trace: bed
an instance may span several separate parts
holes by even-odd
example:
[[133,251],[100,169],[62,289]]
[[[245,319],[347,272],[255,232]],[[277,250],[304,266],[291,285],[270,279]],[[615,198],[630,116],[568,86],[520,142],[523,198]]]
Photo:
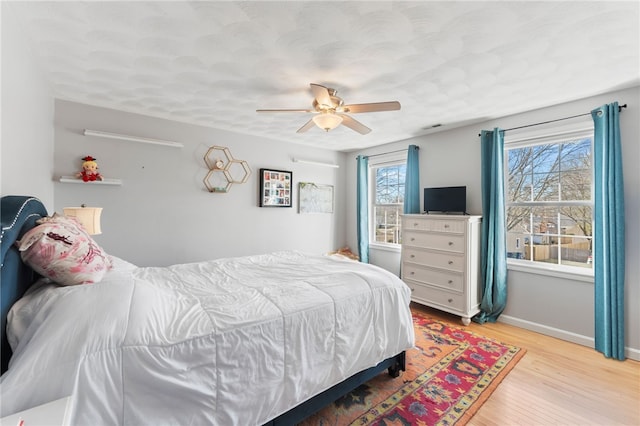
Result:
[[62,286],[42,278],[23,262],[15,244],[48,213],[40,201],[33,197],[7,196],[2,198],[2,263],[1,300],[2,338],[1,417],[63,397],[71,396],[71,424],[206,424],[233,425],[294,424],[385,370],[396,377],[405,367],[405,350],[415,345],[410,309],[410,290],[394,275],[377,267],[334,256],[314,256],[293,251],[153,268],[141,268],[110,255],[111,268],[94,284]]

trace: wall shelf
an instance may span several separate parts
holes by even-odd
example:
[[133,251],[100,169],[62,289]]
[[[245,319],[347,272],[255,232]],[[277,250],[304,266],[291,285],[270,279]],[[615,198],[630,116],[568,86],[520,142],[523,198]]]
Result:
[[120,140],[150,144],[161,145],[177,148],[182,148],[184,144],[177,142],[171,141],[158,139],[134,136],[88,129],[84,129],[84,135]]
[[235,160],[227,147],[215,146],[211,146],[205,155],[204,160],[209,170],[203,181],[208,191],[212,193],[228,193],[233,183],[238,184],[247,182],[251,172],[247,162],[243,160]]
[[81,179],[70,176],[61,176],[59,180],[62,183],[84,184],[95,185],[122,185],[122,180],[118,179],[113,179],[105,178],[101,181],[93,181],[85,182]]

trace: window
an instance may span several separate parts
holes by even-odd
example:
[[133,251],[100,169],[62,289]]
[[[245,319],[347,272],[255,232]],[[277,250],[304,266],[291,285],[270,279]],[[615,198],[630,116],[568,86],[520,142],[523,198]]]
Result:
[[507,254],[510,263],[527,261],[534,265],[558,265],[551,268],[566,269],[577,268],[592,269],[593,217],[593,184],[592,152],[593,130],[513,141],[505,140],[505,191],[507,243]]
[[370,164],[370,178],[372,194],[369,211],[371,215],[370,243],[389,245],[395,245],[400,244],[401,226],[400,216],[403,212],[406,169],[406,158],[402,160],[375,164]]

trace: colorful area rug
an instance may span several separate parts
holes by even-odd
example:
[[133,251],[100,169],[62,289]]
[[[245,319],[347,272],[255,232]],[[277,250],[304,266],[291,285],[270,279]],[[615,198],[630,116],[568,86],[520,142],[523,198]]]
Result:
[[418,309],[412,309],[416,338],[416,348],[407,351],[407,370],[395,379],[383,373],[304,421],[301,425],[307,426],[382,425],[416,425],[420,426],[443,425],[465,425],[525,353],[523,349],[487,338],[468,331],[462,326],[454,326],[435,320]]

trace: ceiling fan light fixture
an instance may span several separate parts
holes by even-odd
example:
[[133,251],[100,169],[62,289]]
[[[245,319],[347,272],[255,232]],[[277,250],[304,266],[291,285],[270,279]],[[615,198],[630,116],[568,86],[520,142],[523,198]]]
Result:
[[312,118],[314,123],[320,128],[327,132],[334,129],[342,123],[343,119],[341,116],[331,113],[327,112],[325,113],[317,114]]
[[343,100],[336,95],[336,90],[317,84],[311,83],[310,87],[314,97],[312,104],[312,109],[258,109],[257,112],[294,112],[313,113],[314,116],[295,132],[302,133],[309,131],[315,125],[327,132],[334,129],[341,124],[350,129],[363,135],[368,134],[372,130],[355,119],[349,114],[400,110],[401,107],[399,101],[392,101],[371,103],[351,104],[345,105]]

